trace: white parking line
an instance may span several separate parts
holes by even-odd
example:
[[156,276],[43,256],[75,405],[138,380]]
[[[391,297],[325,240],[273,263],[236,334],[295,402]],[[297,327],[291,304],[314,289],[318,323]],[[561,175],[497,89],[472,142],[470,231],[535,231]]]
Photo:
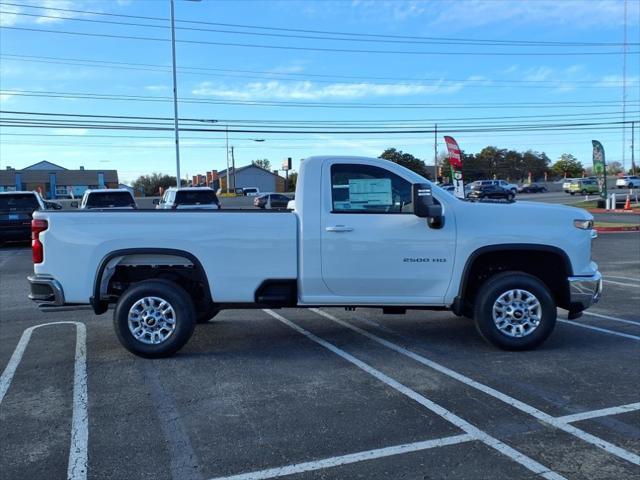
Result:
[[356,332],[386,347],[410,358],[424,365],[504,402],[509,405],[534,417],[539,420],[574,436],[586,442],[601,448],[610,453],[640,466],[640,456],[619,447],[601,438],[588,433],[563,421],[549,415],[534,407],[485,385],[429,359],[373,334],[349,323],[341,320],[328,313],[318,309],[310,309],[316,313],[330,320]]
[[640,278],[628,277],[623,276],[609,275],[607,274],[603,276],[606,278],[612,278],[617,279],[628,280],[638,282],[640,282]]
[[640,341],[640,336],[633,335],[616,331],[594,326],[584,324],[569,320],[559,319],[558,318],[558,322],[575,326],[582,328],[600,332],[625,338],[633,340]]
[[588,311],[584,311],[583,313],[587,315],[605,319],[633,325],[640,326],[640,321],[636,321],[623,319],[606,315]]
[[34,330],[42,327],[56,325],[76,325],[76,340],[74,370],[73,401],[73,409],[71,425],[71,438],[67,474],[67,480],[86,480],[87,476],[88,413],[87,381],[86,362],[86,328],[83,323],[71,321],[61,321],[37,325],[26,329],[23,333],[14,352],[0,378],[0,403],[1,403],[10,386]]
[[559,417],[556,419],[569,423],[577,422],[590,419],[619,414],[640,410],[640,402],[629,404],[619,406],[590,411]]
[[543,478],[556,480],[565,478],[541,464],[481,430],[455,414],[376,369],[339,348],[308,331],[271,310],[265,309],[264,311],[281,322],[344,359],[395,390],[413,400],[439,416],[453,424],[474,438],[493,448]]
[[640,288],[640,284],[633,284],[620,282],[611,280],[603,279],[603,282],[617,285],[624,286],[639,288]]
[[258,480],[274,478],[300,473],[312,471],[376,459],[450,445],[458,444],[475,440],[471,435],[466,434],[459,435],[424,441],[365,451],[313,461],[289,465],[224,477],[217,477],[210,480]]

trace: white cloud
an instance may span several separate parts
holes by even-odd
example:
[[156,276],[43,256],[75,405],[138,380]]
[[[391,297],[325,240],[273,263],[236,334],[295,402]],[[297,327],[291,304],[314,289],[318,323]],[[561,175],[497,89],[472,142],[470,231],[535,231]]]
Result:
[[13,6],[6,5],[2,5],[3,12],[9,12],[0,14],[0,26],[12,26],[19,22],[21,17],[16,14],[21,12],[21,8]]
[[370,97],[392,97],[431,94],[449,94],[457,92],[463,88],[463,82],[451,83],[442,82],[431,85],[404,83],[393,84],[357,83],[337,83],[320,85],[313,82],[306,81],[282,83],[276,80],[264,82],[252,82],[239,87],[229,87],[208,82],[202,82],[192,91],[192,95],[209,96],[237,100],[297,100],[352,99]]
[[0,102],[6,102],[15,95],[7,94],[0,94]]
[[65,135],[82,136],[87,134],[88,133],[88,129],[78,128],[60,128],[58,129],[52,129],[52,133],[53,133],[61,135]]
[[150,85],[143,87],[147,90],[153,92],[160,92],[164,91],[169,90],[169,87],[165,85]]

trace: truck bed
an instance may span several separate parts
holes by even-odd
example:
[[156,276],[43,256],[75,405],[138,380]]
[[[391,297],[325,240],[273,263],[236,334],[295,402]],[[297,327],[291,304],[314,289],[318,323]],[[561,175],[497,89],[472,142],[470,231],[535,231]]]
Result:
[[45,246],[43,263],[35,265],[35,273],[41,275],[54,274],[64,287],[66,303],[87,303],[92,295],[96,271],[106,256],[118,251],[136,253],[137,250],[180,250],[195,256],[207,272],[211,295],[216,302],[253,302],[255,291],[265,279],[297,279],[297,215],[287,211],[271,211],[267,214],[256,210],[224,210],[212,211],[192,210],[170,211],[165,210],[95,211],[42,211],[34,213],[34,218],[48,220],[49,228],[40,235]]

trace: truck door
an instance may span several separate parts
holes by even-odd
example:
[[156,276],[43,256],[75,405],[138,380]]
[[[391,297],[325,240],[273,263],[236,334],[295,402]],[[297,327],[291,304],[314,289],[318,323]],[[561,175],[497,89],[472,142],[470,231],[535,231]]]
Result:
[[444,227],[437,229],[429,228],[425,219],[416,217],[413,213],[411,182],[388,170],[374,165],[341,163],[326,163],[323,169],[323,213],[321,223],[322,278],[329,291],[338,296],[351,297],[354,301],[399,303],[398,298],[407,303],[441,302],[450,282],[455,250],[455,221],[451,212],[445,212]]

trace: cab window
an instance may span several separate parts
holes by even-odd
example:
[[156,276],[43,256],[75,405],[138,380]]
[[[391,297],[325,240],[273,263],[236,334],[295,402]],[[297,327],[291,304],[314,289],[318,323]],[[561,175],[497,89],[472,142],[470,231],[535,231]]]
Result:
[[411,183],[397,175],[385,169],[373,166],[357,164],[335,164],[331,167],[332,213],[413,213]]

